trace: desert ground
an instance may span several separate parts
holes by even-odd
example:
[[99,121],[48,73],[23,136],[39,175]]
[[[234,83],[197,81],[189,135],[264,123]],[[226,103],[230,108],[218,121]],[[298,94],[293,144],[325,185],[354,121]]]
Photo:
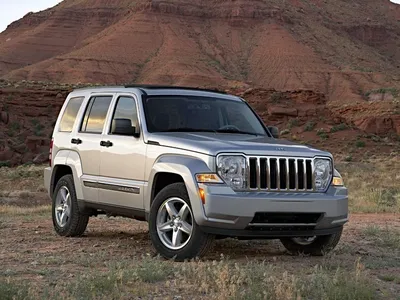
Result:
[[323,257],[289,256],[277,240],[258,241],[218,240],[210,253],[202,259],[179,263],[158,258],[151,246],[146,223],[122,218],[110,218],[103,216],[91,219],[86,234],[80,238],[63,238],[56,235],[52,227],[50,201],[43,188],[42,177],[43,166],[26,165],[15,168],[0,168],[0,262],[0,299],[213,299],[389,299],[400,299],[400,208],[399,163],[398,158],[392,158],[355,163],[339,162],[338,166],[350,191],[350,221],[345,227],[341,242],[333,252]]

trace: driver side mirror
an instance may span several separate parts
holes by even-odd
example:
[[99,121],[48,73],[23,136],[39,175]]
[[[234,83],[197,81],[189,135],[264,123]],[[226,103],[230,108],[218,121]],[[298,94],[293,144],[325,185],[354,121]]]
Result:
[[141,135],[140,134],[138,126],[133,126],[131,120],[129,119],[114,119],[112,123],[112,128],[111,133],[117,135],[133,136],[137,138]]
[[279,129],[277,127],[273,126],[269,126],[268,129],[274,138],[278,139],[279,137]]

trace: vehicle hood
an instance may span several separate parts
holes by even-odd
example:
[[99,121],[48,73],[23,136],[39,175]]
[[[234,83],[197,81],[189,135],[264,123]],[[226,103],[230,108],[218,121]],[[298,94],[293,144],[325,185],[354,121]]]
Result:
[[154,144],[160,144],[161,146],[187,150],[190,151],[215,156],[221,153],[242,153],[248,155],[288,156],[301,157],[327,156],[333,158],[330,153],[316,149],[306,145],[298,144],[285,140],[272,138],[265,136],[258,136],[241,134],[211,133],[153,133],[148,136],[147,142]]

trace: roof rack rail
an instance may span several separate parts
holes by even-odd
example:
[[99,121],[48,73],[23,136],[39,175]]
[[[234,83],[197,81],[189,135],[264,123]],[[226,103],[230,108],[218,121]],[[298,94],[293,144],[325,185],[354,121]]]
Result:
[[216,89],[209,89],[196,87],[178,86],[166,86],[160,85],[132,84],[128,84],[130,85],[125,85],[125,88],[130,88],[149,89],[174,89],[191,90],[195,90],[209,92],[224,94],[228,94],[224,91],[223,91]]

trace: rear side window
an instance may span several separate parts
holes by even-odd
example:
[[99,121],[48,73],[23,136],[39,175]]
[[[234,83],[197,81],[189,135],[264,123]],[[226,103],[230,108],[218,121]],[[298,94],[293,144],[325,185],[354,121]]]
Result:
[[70,99],[65,110],[60,123],[59,130],[61,132],[72,132],[74,123],[79,110],[81,106],[84,99],[84,97],[76,97]]
[[85,115],[81,127],[81,132],[101,134],[103,129],[108,110],[113,96],[100,96],[98,97],[93,97],[90,99],[86,109]]

